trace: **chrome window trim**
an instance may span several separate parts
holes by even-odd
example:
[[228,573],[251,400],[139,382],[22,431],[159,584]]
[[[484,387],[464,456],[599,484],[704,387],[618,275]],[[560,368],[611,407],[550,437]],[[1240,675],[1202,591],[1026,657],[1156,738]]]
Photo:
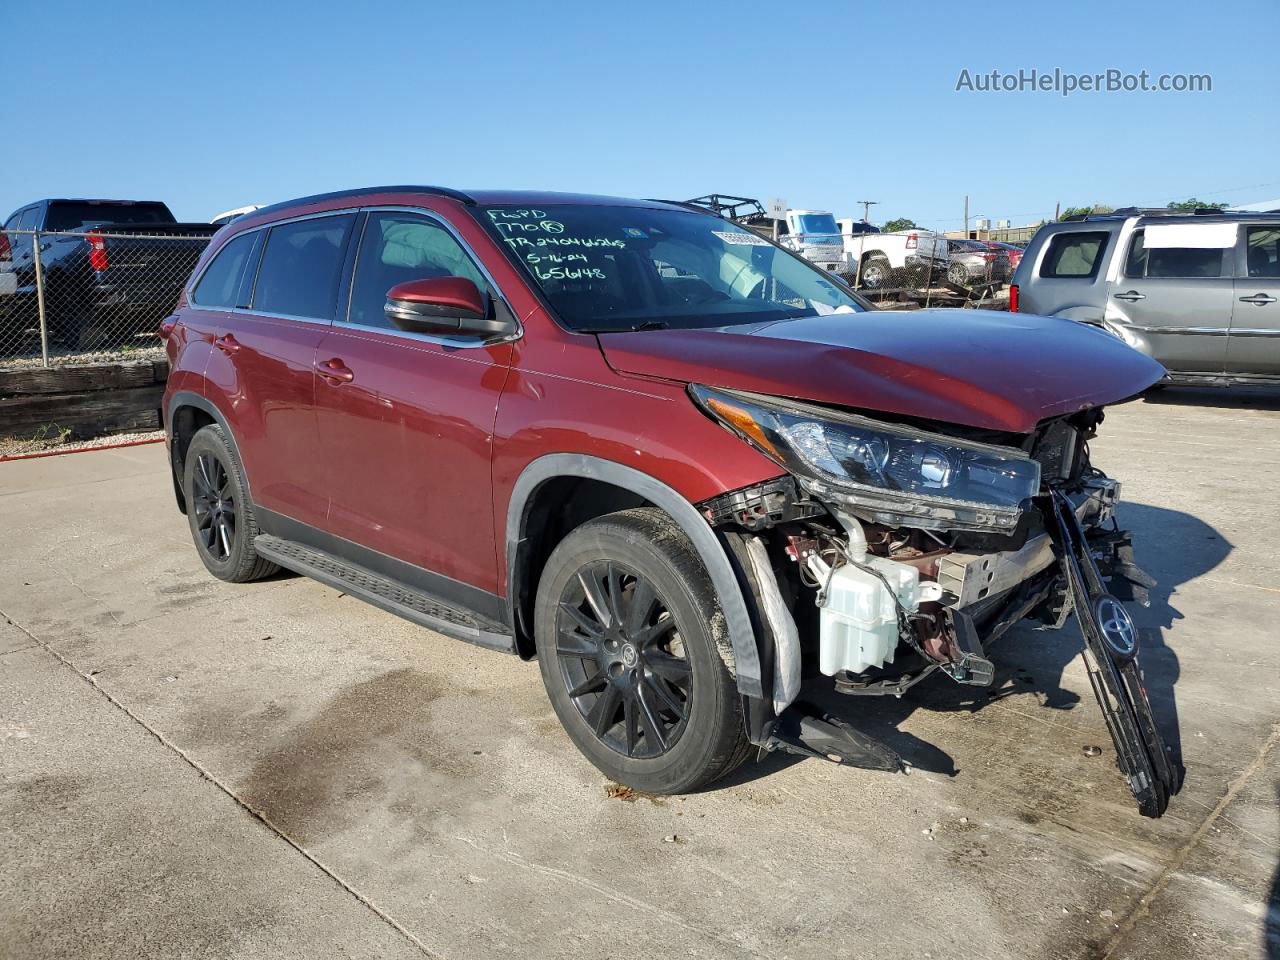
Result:
[[[399,205],[371,206],[357,205],[273,220],[238,231],[220,245],[219,252],[237,238],[274,227],[300,221],[338,215],[380,212],[403,212],[421,216],[443,228],[460,246],[502,301],[516,322],[516,331],[504,337],[481,339],[418,334],[393,328],[350,323],[344,319],[325,319],[269,312],[232,306],[215,308],[198,305],[191,300],[191,293],[218,254],[213,257],[188,282],[186,293],[189,305],[202,310],[217,310],[253,317],[290,320],[319,325],[377,333],[415,342],[424,342],[452,348],[472,349],[488,347],[521,339],[525,333],[523,323],[500,286],[471,246],[459,233],[454,226],[435,212],[426,208]],[[338,312],[348,317],[353,284],[348,284],[346,308]],[[352,265],[352,281],[359,261],[357,245],[356,258]],[[366,219],[355,242],[362,243]]]
[[451,337],[443,335],[424,334],[384,327],[338,321],[332,325],[332,329],[393,336],[398,339],[415,342],[434,344],[451,348],[473,349],[480,347],[488,347],[512,341],[513,337],[497,337],[485,340],[478,340],[473,337]]
[[323,326],[332,326],[332,321],[327,319],[273,312],[259,311],[243,308],[231,307],[233,308],[222,308],[223,312],[237,314],[260,319],[276,319],[296,321]]
[[[347,214],[358,214],[362,208],[356,206],[301,215],[267,222],[237,231],[226,239],[218,248],[219,253],[230,243],[242,236],[247,236],[273,227],[310,219]],[[216,253],[201,269],[198,274],[192,274],[184,291],[190,304],[195,305],[191,300],[192,293],[217,255]],[[220,309],[241,313],[254,313],[250,310],[233,306],[228,308],[219,308],[201,307],[201,309]],[[265,312],[258,315],[287,316],[282,314],[267,314]],[[316,318],[304,318],[315,322]]]

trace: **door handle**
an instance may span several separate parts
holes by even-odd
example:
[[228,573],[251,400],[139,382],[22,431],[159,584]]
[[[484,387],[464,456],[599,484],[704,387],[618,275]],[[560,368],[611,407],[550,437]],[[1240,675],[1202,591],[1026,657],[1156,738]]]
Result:
[[1271,303],[1276,302],[1276,298],[1263,293],[1259,293],[1248,297],[1241,297],[1239,302],[1249,303],[1261,306]]
[[339,358],[333,358],[322,362],[318,361],[314,364],[314,369],[323,377],[336,384],[352,382],[355,374]]
[[1114,298],[1118,300],[1122,300],[1130,302],[1135,302],[1145,298],[1145,296],[1134,289],[1125,293],[1115,294]]
[[214,339],[214,345],[225,353],[229,354],[233,354],[239,350],[241,346],[232,334],[228,334]]

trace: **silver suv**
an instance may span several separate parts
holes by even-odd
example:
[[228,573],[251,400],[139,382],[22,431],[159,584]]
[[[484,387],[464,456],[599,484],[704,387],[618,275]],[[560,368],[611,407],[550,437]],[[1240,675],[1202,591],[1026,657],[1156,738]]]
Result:
[[1166,366],[1171,382],[1228,384],[1235,382],[1280,381],[1280,214],[1201,213],[1172,215],[1167,212],[1129,209],[1044,225],[1031,241],[1014,275],[1009,309],[1028,313],[1058,316],[1103,328]]

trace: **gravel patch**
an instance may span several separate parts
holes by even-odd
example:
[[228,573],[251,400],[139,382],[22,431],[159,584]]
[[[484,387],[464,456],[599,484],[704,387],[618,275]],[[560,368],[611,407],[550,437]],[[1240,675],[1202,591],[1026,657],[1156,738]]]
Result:
[[21,437],[0,437],[0,458],[37,453],[56,452],[60,453],[73,452],[128,443],[134,443],[163,439],[165,435],[163,430],[150,430],[133,432],[115,433],[84,440],[68,440],[65,433],[56,434],[51,436]]
[[[99,363],[160,360],[165,358],[165,349],[163,345],[154,342],[154,337],[152,342],[142,346],[132,346],[89,351],[74,351],[67,348],[49,348],[50,366],[82,365]],[[0,357],[0,370],[39,367],[45,365],[38,351],[32,355],[16,357]]]

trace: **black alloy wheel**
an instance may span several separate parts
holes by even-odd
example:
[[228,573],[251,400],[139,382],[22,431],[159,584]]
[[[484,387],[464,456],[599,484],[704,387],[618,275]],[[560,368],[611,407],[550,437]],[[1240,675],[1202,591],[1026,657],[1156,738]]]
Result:
[[613,560],[600,560],[583,565],[564,586],[556,614],[556,650],[560,676],[570,700],[598,740],[624,757],[647,759],[661,756],[673,748],[686,729],[693,699],[693,676],[678,626],[669,607],[649,580],[628,566]]
[[193,474],[193,508],[196,519],[196,529],[203,547],[215,561],[224,562],[230,558],[234,549],[237,532],[236,502],[228,471],[220,459],[212,453],[201,453],[195,460]]
[[176,442],[173,449],[176,470],[181,480],[189,528],[199,556],[206,569],[217,578],[228,582],[243,583],[269,576],[278,571],[277,565],[257,554],[254,544],[259,530],[238,456],[220,425],[210,424],[197,431],[184,452]]

